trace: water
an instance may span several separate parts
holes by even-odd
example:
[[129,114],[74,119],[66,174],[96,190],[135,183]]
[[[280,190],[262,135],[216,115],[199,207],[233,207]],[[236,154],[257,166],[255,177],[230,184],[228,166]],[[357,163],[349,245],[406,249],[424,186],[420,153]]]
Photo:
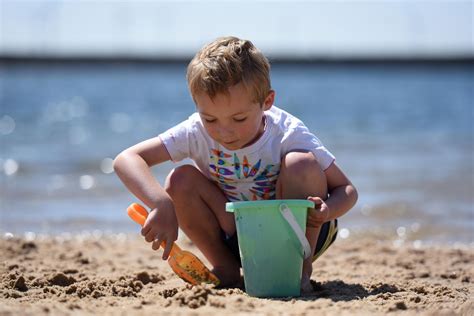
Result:
[[[379,64],[274,64],[272,70],[272,84],[277,93],[276,104],[301,118],[336,156],[338,163],[357,187],[360,195],[358,203],[340,222],[349,232],[383,233],[391,238],[436,241],[472,242],[474,221],[473,123],[473,63],[435,64]],[[1,100],[0,119],[0,221],[0,233],[11,232],[62,233],[96,229],[114,232],[132,232],[138,229],[126,216],[125,209],[134,199],[110,170],[110,161],[122,150],[140,141],[154,136],[188,117],[195,108],[185,83],[186,64],[94,63],[2,63],[0,67]],[[162,182],[173,164],[168,163],[154,168],[155,176]]]

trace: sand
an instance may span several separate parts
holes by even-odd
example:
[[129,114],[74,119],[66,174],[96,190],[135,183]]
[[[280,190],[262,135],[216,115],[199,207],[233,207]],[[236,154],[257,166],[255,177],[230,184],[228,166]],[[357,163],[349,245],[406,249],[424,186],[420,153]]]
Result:
[[[161,252],[154,251],[140,238],[121,234],[105,236],[96,235],[86,235],[32,238],[3,238],[0,242],[0,315],[94,314],[155,315],[208,315],[212,313],[238,315],[379,315],[389,313],[393,315],[474,315],[473,285],[474,271],[474,249],[470,247],[455,248],[446,246],[414,247],[412,245],[395,245],[389,241],[376,241],[370,238],[352,238],[337,241],[324,256],[315,263],[312,277],[314,291],[305,296],[293,298],[267,299],[250,297],[240,288],[218,289],[208,285],[192,286],[187,284],[173,274],[166,262],[160,259]],[[180,240],[181,246],[197,253],[197,249],[185,240]]]

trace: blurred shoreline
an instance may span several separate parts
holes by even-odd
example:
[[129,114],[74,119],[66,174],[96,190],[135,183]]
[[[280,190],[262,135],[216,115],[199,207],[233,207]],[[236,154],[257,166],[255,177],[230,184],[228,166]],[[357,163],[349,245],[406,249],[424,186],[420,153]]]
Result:
[[[139,227],[128,219],[121,221],[115,221],[113,224],[114,228],[104,228],[105,224],[95,228],[92,221],[88,222],[81,231],[76,224],[80,221],[69,223],[70,227],[76,225],[77,228],[73,230],[53,231],[33,231],[27,230],[21,231],[11,231],[0,228],[0,240],[24,239],[27,243],[36,241],[41,242],[51,240],[58,242],[77,241],[97,241],[106,238],[120,241],[129,240],[141,240],[144,244],[148,244],[142,238]],[[350,230],[343,228],[343,231],[338,233],[336,240],[337,244],[357,244],[360,240],[369,241],[375,244],[385,244],[395,248],[407,248],[418,249],[437,248],[468,249],[474,249],[474,240],[441,240],[425,239],[421,237],[420,233],[414,233],[408,228],[410,232],[406,234],[401,238],[398,234],[379,227],[371,230],[363,230],[359,228]],[[179,235],[176,242],[189,245],[193,245],[187,236],[179,229]],[[118,231],[115,225],[122,229]]]

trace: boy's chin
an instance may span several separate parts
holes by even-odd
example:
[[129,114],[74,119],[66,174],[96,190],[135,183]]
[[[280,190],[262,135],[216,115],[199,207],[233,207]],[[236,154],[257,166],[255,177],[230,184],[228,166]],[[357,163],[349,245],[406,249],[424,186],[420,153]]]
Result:
[[230,150],[234,151],[242,148],[239,143],[235,142],[237,143],[225,144],[227,143],[219,143],[228,150]]

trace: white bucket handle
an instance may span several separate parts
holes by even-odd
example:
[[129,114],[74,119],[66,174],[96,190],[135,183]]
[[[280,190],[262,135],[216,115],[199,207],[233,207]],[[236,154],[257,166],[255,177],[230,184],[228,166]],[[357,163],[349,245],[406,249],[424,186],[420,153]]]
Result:
[[307,239],[306,238],[305,234],[297,222],[293,214],[287,204],[283,203],[278,206],[283,217],[288,223],[291,227],[299,240],[301,245],[303,249],[303,253],[304,259],[307,259],[311,254],[311,248],[309,243]]

